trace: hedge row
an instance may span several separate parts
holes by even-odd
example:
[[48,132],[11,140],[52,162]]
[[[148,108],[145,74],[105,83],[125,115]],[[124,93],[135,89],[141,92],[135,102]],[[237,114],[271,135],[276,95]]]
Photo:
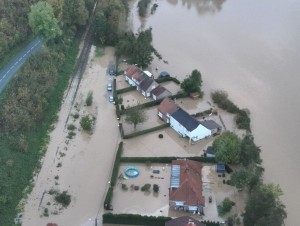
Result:
[[106,213],[104,214],[103,215],[103,224],[120,224],[135,225],[139,225],[158,226],[165,226],[165,222],[170,220],[173,218],[160,216],[159,217],[151,216],[144,216],[136,214],[118,214]]
[[118,175],[120,160],[123,149],[123,143],[122,140],[119,144],[119,146],[116,154],[113,170],[111,178],[110,185],[113,187],[116,183]]
[[176,84],[180,84],[180,81],[177,79],[173,77],[165,77],[161,78],[158,78],[154,80],[158,83],[161,83],[171,81],[175,82]]
[[134,86],[129,86],[131,87],[127,87],[122,89],[116,90],[117,95],[118,94],[121,94],[132,91],[136,90],[136,87]]
[[228,95],[226,92],[218,90],[218,91],[213,92],[211,95],[213,102],[217,104],[220,108],[230,113],[236,114],[236,116],[235,120],[238,128],[240,129],[244,129],[250,132],[251,132],[250,122],[250,118],[245,110],[242,110],[237,107],[230,99],[229,101]]
[[[140,105],[142,108],[146,108],[156,106],[160,104],[163,100],[164,99],[158,99],[160,100],[156,100],[148,102],[145,103]],[[184,92],[183,92],[176,94],[169,97],[170,99],[175,100],[173,99],[178,99],[188,97],[188,94]],[[131,109],[129,108],[128,108],[124,110],[119,110],[120,115],[121,115],[125,114],[128,109]]]
[[[137,225],[158,226],[165,226],[165,222],[172,220],[172,218],[171,217],[157,216],[159,217],[151,216],[144,216],[136,214],[118,214],[106,213],[102,215],[103,219],[103,224],[118,224]],[[207,226],[219,226],[221,225],[217,222],[207,221],[201,221]]]
[[165,123],[166,124],[159,125],[159,126],[144,130],[136,132],[126,135],[123,136],[123,139],[128,139],[142,135],[152,132],[156,131],[169,127],[169,124]]
[[105,210],[109,209],[109,208],[111,205],[113,194],[113,187],[109,187],[109,188],[104,201],[104,209],[107,209]]
[[[183,157],[121,157],[120,162],[123,163],[144,163],[148,162],[155,163],[166,163],[170,164],[173,160],[182,159],[183,159]],[[216,162],[215,158],[202,157],[198,156],[193,156],[195,157],[184,157],[187,159],[188,159],[204,163],[216,163]]]

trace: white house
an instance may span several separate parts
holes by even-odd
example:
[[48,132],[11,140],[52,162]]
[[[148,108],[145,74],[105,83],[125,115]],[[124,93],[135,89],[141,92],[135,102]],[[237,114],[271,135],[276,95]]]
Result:
[[180,107],[179,109],[170,115],[170,126],[178,133],[183,137],[188,137],[190,141],[197,141],[204,138],[208,137],[212,135],[211,130],[210,130],[205,127],[198,121],[182,109]]

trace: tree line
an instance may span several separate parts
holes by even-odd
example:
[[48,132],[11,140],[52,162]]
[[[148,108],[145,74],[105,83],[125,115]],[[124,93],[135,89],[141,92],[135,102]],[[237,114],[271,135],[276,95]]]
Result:
[[0,56],[0,60],[10,50],[33,34],[42,38],[44,44],[40,50],[27,61],[1,94],[0,103],[0,179],[0,225],[11,225],[17,213],[22,210],[22,205],[18,205],[26,186],[30,192],[30,181],[33,172],[38,166],[38,162],[41,156],[46,149],[49,139],[48,134],[51,129],[51,125],[55,122],[63,94],[73,70],[78,52],[79,41],[78,37],[82,34],[94,4],[94,0],[55,0],[41,1],[33,0],[29,1],[17,0],[12,1],[6,0],[0,0]]

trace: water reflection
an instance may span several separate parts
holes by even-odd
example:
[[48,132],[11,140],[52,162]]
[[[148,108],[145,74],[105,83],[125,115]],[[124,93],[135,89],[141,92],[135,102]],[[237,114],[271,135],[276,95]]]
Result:
[[219,12],[222,8],[223,3],[227,0],[167,0],[167,2],[173,5],[177,5],[179,1],[180,2],[182,3],[182,6],[187,7],[188,9],[192,9],[190,8],[195,7],[197,10],[198,14],[212,13]]

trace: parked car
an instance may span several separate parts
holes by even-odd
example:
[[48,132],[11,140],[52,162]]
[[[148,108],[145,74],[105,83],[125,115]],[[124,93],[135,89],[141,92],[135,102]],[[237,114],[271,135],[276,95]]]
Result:
[[114,100],[113,96],[109,96],[109,102],[114,102]]
[[108,91],[112,91],[112,84],[110,83],[108,84],[107,85],[107,89]]

